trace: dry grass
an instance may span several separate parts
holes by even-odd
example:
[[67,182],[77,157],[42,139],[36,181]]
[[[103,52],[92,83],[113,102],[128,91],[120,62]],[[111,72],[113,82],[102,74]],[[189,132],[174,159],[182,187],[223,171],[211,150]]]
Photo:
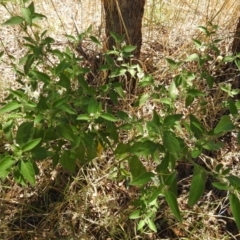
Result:
[[[127,189],[122,179],[116,178],[116,164],[111,154],[105,153],[102,157],[72,176],[60,168],[53,171],[49,162],[41,163],[37,184],[35,188],[25,188],[17,186],[10,178],[1,182],[0,191],[0,238],[12,240],[23,239],[79,239],[83,240],[158,239],[227,239],[240,239],[227,207],[226,196],[221,196],[209,188],[199,204],[193,209],[187,208],[187,194],[191,172],[183,164],[182,176],[179,182],[180,193],[178,201],[183,214],[183,224],[179,224],[172,216],[166,204],[162,201],[156,222],[160,229],[157,234],[144,233],[140,235],[135,229],[135,222],[128,219],[131,201],[137,198],[138,192],[133,186]],[[205,25],[209,21],[220,26],[219,37],[224,39],[222,46],[223,53],[229,52],[237,16],[240,16],[240,3],[235,0],[177,0],[173,1],[147,0],[143,25],[144,39],[142,51],[142,60],[147,67],[151,66],[148,70],[154,75],[156,80],[167,84],[172,77],[168,70],[165,57],[177,59],[183,58],[194,51],[191,41],[192,38],[204,38],[195,27],[199,25]],[[49,34],[55,39],[61,48],[67,44],[64,34],[76,35],[75,21],[79,31],[83,32],[92,23],[94,32],[100,36],[103,31],[102,8],[99,0],[68,0],[64,1],[52,0],[41,1],[35,0],[35,9],[48,17],[40,28],[49,30]],[[229,145],[215,156],[205,155],[202,160],[209,164],[213,158],[217,159],[227,166],[234,166],[234,172],[239,171],[239,147],[235,145],[236,136],[229,136]],[[0,26],[0,37],[2,48],[10,54],[14,55],[17,59],[22,56],[21,43],[18,38],[19,32],[17,28]],[[15,75],[11,70],[8,57],[4,56],[0,68],[1,75],[0,82],[0,100],[5,96],[5,87],[15,87]],[[206,116],[212,116],[202,119],[208,129],[212,126],[211,118],[215,121],[219,116],[219,105],[226,96],[216,94],[208,101],[213,103]],[[8,3],[9,10],[13,13],[19,12],[17,1]],[[6,10],[0,6],[1,23],[10,17]],[[179,109],[183,110],[183,103],[179,103]],[[226,209],[225,214],[220,213]],[[142,114],[146,114],[145,109]]]

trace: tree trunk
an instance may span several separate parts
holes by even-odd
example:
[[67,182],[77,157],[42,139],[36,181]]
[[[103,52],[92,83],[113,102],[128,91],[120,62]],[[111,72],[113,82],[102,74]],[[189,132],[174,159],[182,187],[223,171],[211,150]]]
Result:
[[240,18],[239,16],[237,26],[235,32],[234,40],[232,46],[232,51],[235,55],[235,53],[240,53]]
[[106,32],[107,42],[107,49],[113,49],[113,46],[116,46],[116,43],[114,39],[110,34],[111,31],[119,35],[124,37],[125,42],[129,45],[133,45],[137,47],[133,53],[136,58],[139,58],[142,41],[142,21],[144,10],[145,0],[103,0],[103,3],[105,11]]

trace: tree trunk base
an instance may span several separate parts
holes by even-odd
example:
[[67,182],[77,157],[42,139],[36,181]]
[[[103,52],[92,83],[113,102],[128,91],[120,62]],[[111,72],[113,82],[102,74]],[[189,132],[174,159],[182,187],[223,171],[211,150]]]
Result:
[[232,50],[233,54],[238,53],[240,53],[240,18],[239,16],[237,26],[235,31],[234,40],[232,46]]

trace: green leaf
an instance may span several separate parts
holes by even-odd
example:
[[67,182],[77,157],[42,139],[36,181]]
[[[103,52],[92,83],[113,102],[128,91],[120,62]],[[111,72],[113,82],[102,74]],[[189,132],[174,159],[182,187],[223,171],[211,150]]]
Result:
[[218,182],[214,182],[212,183],[213,187],[214,187],[221,190],[228,190],[229,188],[229,187],[226,183]]
[[5,176],[6,171],[15,163],[15,161],[12,157],[8,156],[4,157],[4,158],[0,160],[0,177]]
[[199,167],[195,167],[193,177],[191,183],[189,195],[188,201],[188,205],[191,207],[199,200],[203,193],[205,188],[206,174],[206,172]]
[[63,111],[72,115],[77,115],[76,111],[68,104],[66,103],[64,103],[58,107],[59,109]]
[[140,87],[144,87],[148,86],[153,85],[154,82],[153,77],[152,75],[148,74],[144,75],[139,81],[139,85]]
[[182,118],[183,114],[172,114],[174,115],[169,115],[165,117],[164,121],[163,125],[164,123],[164,127],[169,128],[170,128],[178,121]]
[[234,114],[238,114],[238,110],[236,106],[234,101],[231,99],[229,99],[228,102],[229,109],[231,114],[234,115]]
[[187,92],[187,94],[193,97],[205,96],[205,93],[202,92],[196,89],[192,88],[193,89],[188,89]]
[[141,211],[140,210],[136,210],[129,215],[129,219],[139,219],[141,216]]
[[88,105],[88,113],[91,114],[96,114],[101,112],[101,108],[99,103],[93,98],[91,98]]
[[209,75],[206,76],[206,81],[209,88],[212,88],[214,83],[215,79],[213,76]]
[[23,122],[18,128],[16,136],[16,143],[20,145],[24,143],[27,143],[32,137],[33,136],[34,124],[33,122]]
[[139,107],[143,105],[148,99],[149,98],[149,94],[143,94],[139,96],[135,104],[135,106]]
[[240,69],[240,59],[236,58],[234,62],[235,62],[235,63],[238,68],[239,71]]
[[168,152],[167,152],[163,158],[162,157],[161,163],[157,166],[156,171],[160,173],[162,173],[166,172],[166,171],[170,165],[172,161],[173,163],[175,160],[174,156]]
[[170,191],[167,191],[165,194],[166,200],[175,217],[177,218],[177,220],[181,222],[182,220],[180,212],[175,194]]
[[181,149],[180,146],[179,142],[174,133],[173,133],[169,131],[165,131],[163,137],[163,144],[166,149],[170,151],[169,152],[175,153],[179,153]]
[[235,128],[230,118],[230,116],[226,115],[227,116],[222,116],[222,117],[217,125],[214,130],[214,133],[217,134],[223,132],[227,132],[232,130],[235,129]]
[[13,101],[8,103],[0,109],[0,114],[1,114],[5,113],[10,112],[17,109],[21,107],[22,105],[17,102],[17,101]]
[[122,50],[122,51],[127,53],[132,52],[136,49],[136,46],[133,46],[127,45],[123,47]]
[[4,51],[1,51],[0,54],[0,60],[4,54]]
[[59,136],[65,139],[70,141],[74,141],[75,138],[71,125],[66,124],[62,123],[62,124],[57,125],[56,129]]
[[24,73],[27,75],[28,74],[31,67],[34,61],[34,54],[29,54],[27,58],[26,62],[24,66]]
[[78,120],[91,120],[91,116],[90,118],[89,114],[82,114],[78,116],[77,119]]
[[132,147],[131,148],[131,153],[132,153],[138,156],[147,156],[151,154],[157,150],[157,146],[153,141],[147,140],[143,142],[138,142],[134,143]]
[[92,41],[93,42],[100,46],[101,46],[101,44],[99,40],[95,37],[94,36],[90,36],[90,38]]
[[50,156],[54,155],[53,154],[52,152],[46,150],[45,148],[41,147],[36,147],[35,150],[34,148],[32,152],[31,150],[34,160],[43,160]]
[[160,101],[158,102],[166,104],[170,106],[172,105],[172,100],[169,98],[162,98],[158,100]]
[[30,9],[28,8],[21,8],[21,12],[27,23],[31,26],[32,24],[32,14]]
[[12,17],[8,20],[1,25],[14,25],[21,24],[24,20],[22,17],[18,16],[14,16]]
[[148,172],[144,173],[139,176],[129,183],[130,185],[137,186],[142,186],[149,182],[149,180],[150,182],[153,176],[154,178],[154,174],[151,172]]
[[199,59],[199,55],[195,53],[189,56],[185,59],[185,62],[194,61]]
[[229,55],[230,56],[226,56],[223,58],[223,62],[233,62],[235,60],[235,56]]
[[61,156],[60,159],[60,163],[64,169],[68,170],[69,172],[74,173],[76,168],[76,159],[72,157],[71,158],[71,153],[68,151],[64,151]]
[[60,79],[58,83],[57,84],[67,89],[70,89],[71,85],[70,79],[64,74],[62,73],[60,73],[60,78],[59,76]]
[[[34,14],[35,12],[34,3],[32,1],[28,7],[29,11],[30,9],[31,14]],[[25,0],[25,1],[26,1],[27,0]]]
[[129,166],[131,175],[132,175],[133,180],[137,178],[139,176],[145,173],[146,171],[146,169],[141,161],[140,161],[138,157],[134,156],[130,158],[129,157],[128,162]]
[[118,104],[118,95],[114,90],[110,90],[109,95],[110,98],[112,102],[116,105]]
[[123,38],[124,37],[117,34],[114,32],[110,31],[110,35],[114,38],[115,41],[119,43],[122,42]]
[[176,62],[172,59],[168,58],[165,58],[168,63],[170,66],[170,70],[174,70],[175,69],[181,65],[181,62]]
[[238,195],[236,195],[232,193],[229,194],[230,205],[232,212],[234,218],[237,226],[240,231],[240,216],[239,212],[240,208],[240,202],[237,196]]
[[143,220],[140,220],[137,226],[137,229],[138,231],[142,229],[145,225],[146,224],[145,220],[141,219]]
[[32,74],[39,80],[40,80],[45,83],[49,83],[51,79],[47,74],[39,71],[33,70],[32,69],[31,74]]
[[102,113],[100,116],[106,120],[113,122],[115,122],[119,120],[111,114],[107,113]]
[[192,40],[196,46],[197,48],[201,48],[202,46],[202,42],[197,39],[192,39]]
[[188,95],[185,100],[185,105],[186,107],[190,106],[193,102],[195,98],[191,95]]
[[12,138],[13,138],[12,134],[12,130],[14,123],[14,121],[12,120],[8,121],[3,125],[3,131],[8,141],[12,142]]
[[174,81],[173,80],[169,88],[169,95],[171,98],[172,99],[176,99],[177,95],[178,97],[179,90],[178,90]]
[[153,232],[157,232],[157,229],[155,224],[149,217],[148,219],[147,217],[146,222],[148,226]]
[[240,178],[234,175],[229,175],[231,176],[226,177],[229,181],[232,186],[236,189],[240,190]]
[[123,90],[122,86],[118,86],[114,87],[114,89],[122,99],[123,98],[125,97],[125,94]]
[[207,141],[209,142],[205,142],[204,145],[202,145],[203,148],[209,150],[213,151],[217,151],[222,148],[223,148],[224,144],[223,142],[218,142],[216,143],[212,141]]
[[43,18],[47,18],[45,15],[37,13],[34,13],[32,17],[32,20],[35,21],[42,20]]
[[42,138],[38,138],[33,140],[32,140],[22,146],[21,148],[23,152],[29,151],[33,149],[41,142]]
[[36,180],[35,177],[35,171],[33,165],[31,161],[27,161],[23,160],[21,162],[20,160],[19,166],[19,170],[21,174],[24,178],[25,179],[33,185],[35,185]]
[[205,26],[198,26],[197,28],[201,31],[207,35],[205,36],[209,36],[210,33]]
[[189,119],[190,117],[190,126],[191,130],[193,133],[195,137],[195,138],[199,139],[203,134],[204,132],[204,128],[202,124],[200,122],[194,115],[190,114]]
[[68,100],[68,96],[64,97],[62,97],[54,101],[52,105],[53,108],[57,108],[62,105],[62,104],[67,102]]
[[200,157],[200,155],[202,152],[202,147],[198,146],[196,146],[191,152],[192,159],[193,158],[197,158],[199,155]]
[[116,147],[114,154],[119,158],[117,159],[122,159],[128,155],[130,150],[130,148],[129,144],[124,144],[120,142],[117,146],[117,149]]

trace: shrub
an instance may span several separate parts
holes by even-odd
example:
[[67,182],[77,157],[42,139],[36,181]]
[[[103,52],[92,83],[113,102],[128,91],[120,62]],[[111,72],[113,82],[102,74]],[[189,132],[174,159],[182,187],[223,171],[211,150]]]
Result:
[[[0,110],[0,114],[7,114],[7,119],[1,127],[3,134],[7,141],[5,145],[7,151],[0,155],[0,177],[5,178],[11,173],[16,182],[24,185],[37,183],[35,178],[39,171],[37,162],[51,159],[54,167],[58,164],[73,174],[76,168],[82,167],[101,155],[103,149],[112,149],[116,160],[119,164],[118,173],[128,181],[129,186],[137,186],[140,191],[139,199],[134,202],[135,209],[130,215],[130,219],[139,219],[137,230],[142,230],[146,225],[153,231],[158,231],[154,222],[156,212],[159,208],[158,197],[164,197],[176,218],[181,222],[182,219],[177,200],[177,174],[176,166],[179,161],[185,161],[194,168],[189,194],[188,203],[190,207],[197,203],[204,191],[207,176],[212,176],[217,180],[211,184],[218,189],[228,191],[231,208],[238,227],[240,229],[240,218],[238,214],[240,207],[238,192],[240,188],[240,178],[231,173],[231,169],[215,162],[215,169],[205,169],[197,160],[205,150],[213,152],[225,147],[221,139],[228,132],[236,133],[238,144],[240,144],[239,122],[239,112],[240,104],[235,97],[238,91],[227,84],[217,84],[211,72],[210,62],[218,63],[235,62],[240,69],[240,55],[222,57],[218,45],[219,40],[213,38],[215,32],[210,32],[207,27],[200,27],[208,40],[206,44],[194,38],[197,51],[182,61],[167,59],[172,72],[178,70],[178,73],[168,87],[156,84],[152,76],[144,73],[140,66],[129,61],[131,53],[136,48],[132,46],[123,46],[119,49],[103,53],[103,63],[98,69],[106,74],[106,78],[101,84],[95,85],[90,84],[87,77],[91,69],[84,64],[84,59],[76,55],[74,51],[69,46],[64,50],[55,49],[53,44],[55,40],[47,35],[47,30],[40,33],[34,31],[35,21],[46,17],[36,12],[32,3],[27,7],[21,8],[22,16],[14,16],[7,20],[3,25],[19,25],[26,35],[22,37],[25,54],[18,62],[13,59],[13,67],[17,74],[19,87],[15,89],[9,89],[9,94]],[[146,117],[137,115],[135,109],[131,115],[127,111],[123,111],[121,101],[126,101],[126,94],[119,77],[129,80],[129,76],[138,79],[138,87],[149,90],[142,94],[134,101],[133,108],[137,109],[149,103],[155,104],[156,109],[152,111],[150,119]],[[227,92],[225,104],[217,112],[225,112],[212,128],[204,125],[198,113],[193,109],[186,115],[178,108],[179,102],[184,102],[181,107],[187,109],[193,107],[199,110],[206,118],[208,104],[207,97],[213,90]],[[89,37],[94,44],[101,45],[100,41],[94,36],[89,36],[90,29],[85,33],[78,36],[66,36],[77,44],[85,37]],[[189,70],[188,62],[195,63],[193,70]],[[121,42],[121,38],[113,33],[115,40]],[[122,139],[120,135],[128,135],[127,139]],[[201,85],[205,86],[206,92],[200,89]],[[145,166],[150,161],[151,169]]]

